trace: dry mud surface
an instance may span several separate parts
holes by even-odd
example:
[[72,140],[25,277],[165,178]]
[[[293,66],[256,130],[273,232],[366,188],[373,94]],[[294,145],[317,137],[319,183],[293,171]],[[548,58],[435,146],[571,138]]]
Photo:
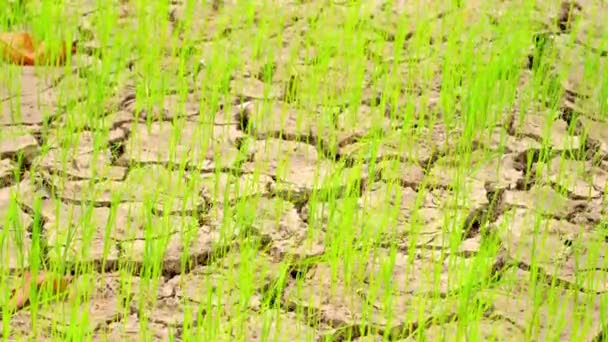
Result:
[[[368,65],[361,65],[362,105],[353,110],[346,95],[342,105],[328,108],[301,83],[298,106],[290,98],[295,78],[281,62],[309,21],[314,5],[299,4],[280,10],[292,13],[282,27],[283,35],[268,34],[284,41],[285,51],[277,51],[273,78],[265,83],[258,76],[264,65],[249,64],[226,83],[231,97],[224,99],[214,118],[204,118],[197,88],[203,73],[189,66],[180,80],[168,71],[163,102],[145,110],[135,106],[137,73],[126,71],[100,112],[101,128],[79,122],[79,106],[87,100],[87,74],[81,65],[65,76],[63,70],[13,69],[20,82],[2,85],[0,127],[0,226],[17,219],[26,230],[11,232],[1,246],[2,260],[15,275],[29,267],[27,254],[36,239],[45,261],[92,266],[95,272],[76,277],[70,287],[94,285],[81,307],[90,313],[84,325],[94,341],[188,339],[184,334],[197,334],[198,318],[219,320],[218,340],[245,335],[250,342],[260,340],[263,330],[284,341],[352,338],[359,341],[414,340],[420,326],[429,341],[455,338],[464,297],[487,310],[477,324],[480,338],[519,341],[524,339],[594,341],[605,337],[608,237],[600,225],[606,214],[605,186],[608,180],[608,125],[584,109],[593,106],[575,69],[567,87],[562,116],[547,126],[547,113],[505,113],[504,120],[474,138],[471,166],[460,171],[454,142],[461,127],[445,127],[440,121],[422,128],[402,127],[400,116],[406,107],[379,110],[373,63],[393,58],[391,42],[379,52],[371,37],[379,31],[392,32],[394,25],[378,14],[376,33],[370,33]],[[38,312],[20,311],[12,318],[9,339],[68,335],[70,324],[79,320],[67,302],[46,303]],[[335,228],[349,229],[348,239],[372,242],[377,247],[363,260],[341,260],[337,265],[324,262],[327,242],[336,238]],[[351,93],[349,74],[337,69],[322,90],[334,98]],[[154,282],[141,275],[150,248],[165,248],[164,261]],[[432,90],[430,98],[415,99],[409,115],[417,115],[419,106],[437,106],[440,78],[409,85]],[[569,45],[557,35],[554,44],[564,60],[580,63],[585,48]],[[195,29],[208,33],[200,43],[212,49],[217,34],[212,16]],[[500,240],[500,251],[478,255],[488,230]],[[458,279],[471,269],[478,273],[477,280],[495,277],[490,286],[477,287]],[[243,252],[236,242],[241,233],[260,241],[260,250]],[[172,30],[177,30],[185,10],[178,0],[171,5]],[[314,56],[302,51],[297,67],[301,75],[311,72]],[[246,28],[236,27],[220,36],[223,42],[245,36]],[[407,7],[384,8],[380,2],[370,1],[377,13],[408,11]],[[446,240],[445,229],[461,229],[465,235],[457,242]],[[580,19],[597,26],[598,17],[585,11],[584,1]],[[332,194],[338,203],[309,200],[320,193]],[[345,272],[355,272],[356,285],[342,279]],[[371,279],[386,279],[373,288],[361,287]],[[175,61],[167,55],[160,63],[170,69]],[[281,302],[280,309],[266,309],[268,301]],[[557,15],[558,8],[546,7],[545,16]],[[393,293],[390,304],[381,299],[386,290]],[[75,61],[94,67],[94,57]],[[120,19],[128,26],[130,16],[126,8]],[[396,242],[399,247],[395,257],[387,247]],[[92,39],[84,45],[93,49],[98,43]],[[572,111],[583,113],[573,121]],[[82,234],[84,224],[92,234]],[[245,47],[237,53],[251,54]],[[38,317],[33,328],[31,314]],[[524,70],[523,85],[530,71]]]

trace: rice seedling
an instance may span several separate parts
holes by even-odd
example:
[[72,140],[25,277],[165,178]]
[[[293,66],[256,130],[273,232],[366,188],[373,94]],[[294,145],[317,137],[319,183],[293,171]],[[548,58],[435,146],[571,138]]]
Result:
[[[602,341],[607,339],[606,194],[608,179],[608,102],[606,4],[600,1],[296,1],[43,1],[4,1],[0,18],[0,299],[3,340],[167,340],[236,341],[551,340]],[[50,50],[53,57],[67,41],[76,43],[60,59],[37,58]]]

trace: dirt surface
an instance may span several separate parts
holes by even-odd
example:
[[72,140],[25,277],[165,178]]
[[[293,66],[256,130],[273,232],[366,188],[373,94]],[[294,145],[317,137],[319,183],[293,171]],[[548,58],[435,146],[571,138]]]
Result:
[[[20,82],[2,84],[0,122],[0,226],[8,233],[0,244],[3,266],[16,274],[30,267],[29,252],[34,244],[45,261],[92,267],[92,274],[76,276],[70,291],[93,284],[81,302],[87,319],[73,313],[68,299],[45,304],[39,311],[20,311],[10,320],[11,330],[3,339],[69,337],[70,324],[81,324],[94,341],[187,339],[212,335],[196,328],[209,320],[217,322],[216,341],[245,335],[250,342],[276,337],[286,341],[323,339],[369,341],[396,340],[463,340],[459,319],[469,305],[483,311],[470,334],[480,339],[598,341],[607,334],[605,315],[608,286],[605,190],[608,183],[608,123],[599,119],[588,89],[573,68],[565,88],[561,116],[548,126],[546,113],[510,113],[474,138],[474,150],[464,165],[455,143],[464,127],[448,127],[440,120],[421,127],[404,126],[402,114],[425,121],[423,108],[437,108],[440,79],[428,74],[405,85],[399,100],[383,109],[377,102],[375,63],[398,60],[401,73],[413,72],[427,60],[411,61],[394,44],[396,25],[386,14],[400,13],[415,19],[416,10],[397,0],[391,8],[369,0],[369,12],[375,15],[366,48],[368,53],[359,74],[333,67],[313,92],[306,76],[314,72],[314,56],[332,47],[301,48],[295,66],[285,63],[302,33],[322,29],[307,25],[320,10],[314,1],[278,6],[286,22],[266,33],[283,45],[268,65],[251,58],[241,72],[224,81],[230,94],[212,114],[198,94],[206,73],[195,69],[199,62],[193,58],[182,78],[174,77],[177,63],[169,54],[159,62],[166,68],[163,101],[143,109],[135,104],[137,73],[123,70],[101,113],[104,123],[97,128],[79,118],[87,82],[82,64],[90,68],[102,61],[90,55],[75,60],[71,71],[22,67],[9,69]],[[245,26],[220,33],[214,14],[199,14],[190,28],[199,33],[202,58],[212,58],[210,51],[249,35]],[[329,241],[334,245],[346,240],[363,249],[375,246],[364,259],[325,262]],[[576,44],[574,48],[558,36],[553,43],[563,60],[579,64],[589,51]],[[574,9],[588,30],[603,22],[587,0]],[[187,10],[180,1],[172,1],[170,31],[184,30]],[[150,250],[165,250],[154,282],[143,277]],[[559,31],[569,35],[563,7],[538,5],[542,18],[559,17]],[[489,237],[499,240],[500,251],[480,252]],[[126,7],[119,19],[124,26],[135,25]],[[447,239],[446,230],[463,232],[458,242]],[[344,100],[328,105],[314,93]],[[254,54],[248,47],[226,50],[246,56]],[[101,43],[93,38],[83,42],[91,52]],[[255,253],[236,242],[248,240],[257,245]],[[352,106],[352,91],[359,92],[362,106]],[[348,14],[337,4],[333,14],[339,20]],[[523,70],[522,93],[533,71]],[[443,44],[439,33],[433,33],[435,50]],[[388,37],[388,44],[376,44],[382,32]],[[417,98],[417,89],[427,89],[431,95]],[[266,309],[268,302],[281,303],[280,308]],[[476,17],[476,1],[466,15]],[[83,31],[87,26],[88,15],[81,15]],[[229,11],[231,4],[226,1],[218,10]],[[396,256],[387,246],[397,243]],[[188,93],[178,93],[185,82]],[[363,286],[375,278],[375,287]],[[272,70],[270,79],[259,76]],[[358,281],[345,281],[344,273]],[[382,299],[391,292],[391,303]]]

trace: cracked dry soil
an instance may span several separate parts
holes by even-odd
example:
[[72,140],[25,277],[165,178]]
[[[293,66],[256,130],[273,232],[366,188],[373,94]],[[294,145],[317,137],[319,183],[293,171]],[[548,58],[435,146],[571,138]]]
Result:
[[[329,108],[308,95],[306,79],[315,58],[301,52],[296,78],[283,63],[309,22],[314,4],[284,4],[279,11],[292,14],[280,29],[284,34],[268,33],[283,43],[271,67],[251,61],[229,81],[229,97],[206,119],[198,88],[201,72],[189,69],[182,80],[169,79],[162,103],[143,109],[135,105],[137,75],[130,70],[104,106],[102,127],[93,127],[78,118],[86,97],[86,76],[77,65],[68,75],[52,68],[11,68],[15,80],[0,87],[0,221],[6,237],[0,246],[3,265],[14,275],[28,268],[30,250],[35,244],[45,263],[63,263],[74,273],[84,264],[94,271],[76,275],[69,291],[91,287],[80,307],[88,313],[86,322],[75,317],[68,299],[44,304],[38,311],[20,310],[10,320],[11,332],[2,338],[44,340],[53,336],[68,336],[71,324],[79,322],[94,341],[187,339],[206,335],[195,328],[217,319],[216,340],[245,335],[248,342],[274,338],[285,341],[329,339],[371,341],[454,338],[466,305],[484,308],[476,324],[481,340],[557,340],[598,341],[607,336],[605,311],[608,292],[608,238],[602,221],[606,214],[605,188],[608,180],[608,123],[590,114],[588,90],[574,70],[566,83],[561,116],[548,125],[547,113],[508,113],[500,123],[475,137],[469,164],[463,168],[454,152],[462,127],[447,127],[439,122],[428,127],[405,127],[400,116],[407,103],[380,111],[373,64],[393,62],[394,23],[383,23],[380,13],[408,12],[407,6],[384,6],[377,0],[370,11],[389,41],[380,49],[370,39],[363,74],[360,107],[349,103],[350,81],[342,70],[332,69],[322,90],[345,102]],[[342,238],[357,246],[375,246],[364,258],[331,264],[323,258]],[[432,90],[430,98],[407,98],[418,105],[436,109],[440,80],[411,85]],[[573,48],[557,36],[553,43],[563,59],[581,62],[583,46]],[[216,34],[213,16],[203,14],[205,26],[192,28],[206,34],[200,44],[212,49]],[[150,276],[146,261],[151,249],[165,250],[160,270]],[[173,1],[171,7],[172,30],[179,30],[185,4]],[[221,39],[240,39],[248,28],[236,26]],[[492,253],[481,250],[488,239],[498,239],[500,248]],[[257,243],[257,250],[239,248],[244,236]],[[172,56],[165,56],[160,65],[170,70],[176,66]],[[445,231],[462,230],[461,240],[451,241]],[[595,23],[583,3],[581,21]],[[129,26],[129,9],[123,9],[121,24]],[[522,78],[522,90],[533,71],[525,69]],[[259,77],[266,69],[274,71],[270,80]],[[469,284],[471,271],[480,285]],[[83,45],[93,47],[99,43],[92,39]],[[178,93],[185,81],[187,94]],[[392,302],[382,299],[389,291]],[[246,47],[237,53],[251,54]]]

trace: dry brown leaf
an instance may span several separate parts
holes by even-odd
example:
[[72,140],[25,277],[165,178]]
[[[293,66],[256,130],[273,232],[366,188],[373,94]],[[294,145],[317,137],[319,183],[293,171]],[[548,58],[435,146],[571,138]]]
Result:
[[[0,32],[0,58],[8,62],[19,65],[26,65],[30,66],[37,65],[59,65],[64,63],[67,55],[67,44],[62,44],[60,51],[54,53],[47,48],[43,43],[39,43],[33,40],[29,33],[23,32]],[[76,48],[76,41],[71,46],[71,52],[75,54]]]
[[[16,311],[22,309],[29,304],[30,298],[30,293],[33,281],[32,276],[30,272],[26,272],[23,276],[23,287],[16,289],[14,289],[9,303],[9,307],[12,311]],[[35,287],[39,290],[45,287],[52,287],[52,294],[58,294],[66,290],[72,278],[68,276],[60,276],[43,272],[38,274],[35,280]]]

